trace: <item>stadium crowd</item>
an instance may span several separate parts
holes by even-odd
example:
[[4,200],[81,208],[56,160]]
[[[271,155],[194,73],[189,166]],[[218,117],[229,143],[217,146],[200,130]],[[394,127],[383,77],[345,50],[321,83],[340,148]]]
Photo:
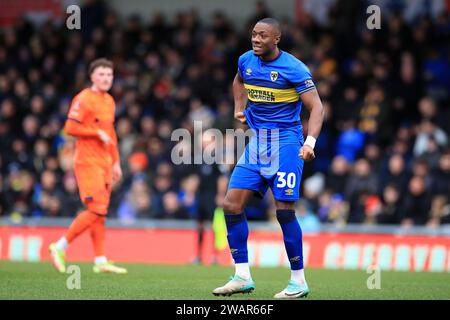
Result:
[[[207,21],[201,20],[195,10],[179,12],[173,20],[160,13],[154,13],[148,23],[135,15],[122,19],[102,1],[88,1],[83,10],[81,31],[72,31],[50,21],[38,27],[21,17],[12,28],[3,28],[0,33],[0,216],[62,217],[74,216],[81,207],[74,176],[71,170],[75,142],[62,131],[72,97],[87,85],[87,66],[94,58],[107,57],[115,62],[115,80],[111,93],[116,101],[116,128],[120,142],[120,152],[124,178],[113,194],[110,215],[129,222],[137,218],[165,218],[190,219],[211,214],[216,206],[220,206],[231,166],[211,165],[173,165],[170,154],[176,142],[170,140],[172,131],[180,127],[193,131],[193,121],[202,120],[203,129],[216,128],[223,130],[239,126],[233,119],[232,79],[235,75],[239,55],[250,49],[250,30],[256,21],[272,14],[262,1],[257,3],[254,14],[242,28],[233,25],[231,17],[218,11]],[[365,25],[365,7],[362,1],[336,1],[321,21],[306,12],[298,23],[281,17],[283,34],[280,48],[295,55],[309,66],[326,111],[325,125],[316,145],[316,160],[306,165],[303,173],[302,198],[298,211],[305,224],[328,222],[340,224],[351,223],[425,225],[433,227],[450,222],[450,12],[427,15],[423,10],[410,22],[395,8],[384,14],[381,30],[368,30]],[[272,219],[272,202],[270,196],[251,204],[247,213],[251,219]],[[303,126],[307,132],[307,113],[302,111]]]

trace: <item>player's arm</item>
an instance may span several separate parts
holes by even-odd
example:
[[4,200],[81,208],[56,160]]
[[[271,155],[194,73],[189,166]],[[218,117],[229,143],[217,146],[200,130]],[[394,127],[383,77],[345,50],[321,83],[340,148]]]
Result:
[[112,139],[102,130],[97,129],[87,125],[85,120],[90,110],[79,100],[75,100],[72,104],[64,127],[64,131],[69,135],[79,138],[98,138],[104,142],[104,143],[109,144]]
[[305,160],[305,161],[309,161],[315,159],[314,150],[315,142],[319,135],[321,130],[324,118],[324,109],[320,98],[316,89],[311,89],[301,94],[300,97],[304,105],[310,113],[308,124],[308,135],[303,146],[300,150],[299,156]]
[[113,185],[116,185],[121,179],[123,174],[121,169],[120,162],[119,149],[117,136],[114,130],[112,130],[111,140],[112,140],[110,147],[112,159],[113,161]]
[[85,125],[83,123],[76,119],[71,118],[67,118],[64,128],[64,131],[69,135],[76,137],[97,137],[98,135],[97,131],[96,130]]
[[217,180],[217,192],[215,201],[217,207],[223,207],[223,201],[225,197],[228,185],[228,177],[224,175],[220,175]]
[[244,88],[244,83],[242,78],[239,73],[237,73],[233,81],[233,85],[234,107],[234,115],[235,119],[236,119],[242,123],[246,124],[246,120],[243,111],[245,109],[247,102],[248,97],[247,96],[247,91],[245,87]]

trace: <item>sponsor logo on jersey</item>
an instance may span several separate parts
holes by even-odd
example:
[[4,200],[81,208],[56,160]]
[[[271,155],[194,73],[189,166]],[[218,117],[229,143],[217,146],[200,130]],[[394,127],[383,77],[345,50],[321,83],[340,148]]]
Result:
[[292,189],[287,189],[286,188],[285,193],[287,196],[292,196],[294,194],[294,190]]

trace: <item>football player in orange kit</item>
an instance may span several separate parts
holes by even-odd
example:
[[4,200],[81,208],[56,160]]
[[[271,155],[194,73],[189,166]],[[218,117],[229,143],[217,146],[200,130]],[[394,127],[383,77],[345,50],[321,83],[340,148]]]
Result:
[[105,225],[104,226],[112,188],[122,177],[116,136],[114,127],[115,104],[112,97],[107,91],[111,88],[113,80],[113,63],[106,59],[102,58],[93,61],[89,67],[89,73],[92,84],[91,88],[86,88],[74,97],[64,129],[66,133],[77,138],[74,163],[74,170],[81,199],[87,208],[76,217],[63,237],[50,245],[49,249],[54,267],[61,272],[65,272],[65,264],[64,253],[69,244],[77,237],[89,228],[93,243],[95,258],[94,273],[109,272],[122,274],[127,273],[126,269],[115,266],[106,259],[104,251]]

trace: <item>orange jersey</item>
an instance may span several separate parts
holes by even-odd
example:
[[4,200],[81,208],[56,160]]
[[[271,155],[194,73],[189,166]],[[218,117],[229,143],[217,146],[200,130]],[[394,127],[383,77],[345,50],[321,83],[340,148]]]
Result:
[[[89,88],[87,88],[74,97],[65,126],[65,133],[77,137],[74,163],[80,165],[98,165],[111,168],[113,163],[119,162],[119,157],[117,143],[117,137],[114,129],[115,107],[114,100],[111,95],[105,92],[96,92]],[[106,144],[101,141],[98,135],[99,128],[110,136],[112,143]]]

